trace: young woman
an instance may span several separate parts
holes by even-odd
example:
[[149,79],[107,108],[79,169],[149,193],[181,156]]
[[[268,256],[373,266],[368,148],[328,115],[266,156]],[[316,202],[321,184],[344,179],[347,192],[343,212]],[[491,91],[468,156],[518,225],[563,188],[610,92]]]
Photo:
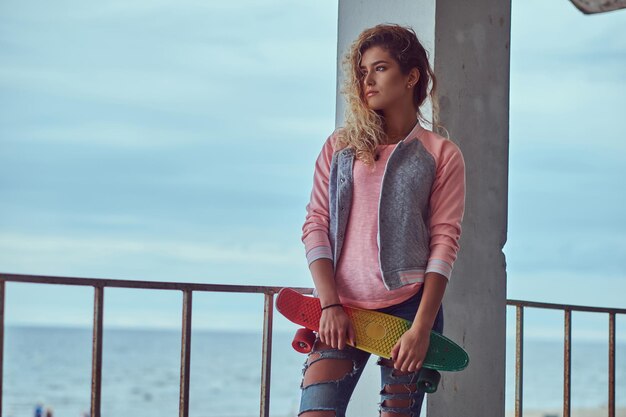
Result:
[[361,32],[343,61],[346,77],[343,93],[347,99],[346,124],[328,136],[316,161],[311,196],[304,225],[302,239],[316,291],[323,308],[318,336],[304,366],[300,412],[301,417],[344,416],[350,397],[370,355],[347,344],[354,339],[354,332],[342,304],[385,312],[412,321],[412,326],[400,339],[394,348],[392,360],[380,359],[381,373],[380,411],[383,417],[419,416],[424,394],[416,385],[418,372],[428,349],[430,330],[443,331],[442,299],[458,252],[465,197],[465,166],[460,149],[451,141],[421,126],[420,120],[425,121],[420,109],[429,94],[436,110],[436,80],[428,61],[427,53],[412,29],[396,25],[379,25]]

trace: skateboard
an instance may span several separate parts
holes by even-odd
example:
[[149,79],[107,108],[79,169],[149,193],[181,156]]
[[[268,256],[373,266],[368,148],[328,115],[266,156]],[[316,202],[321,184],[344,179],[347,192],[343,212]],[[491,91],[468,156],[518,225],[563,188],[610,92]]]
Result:
[[[391,351],[402,334],[410,328],[411,322],[401,318],[375,311],[343,305],[344,310],[352,322],[356,337],[356,348],[389,359],[391,358]],[[313,332],[319,331],[319,323],[321,316],[321,306],[318,298],[306,296],[290,288],[283,288],[278,294],[276,301],[276,309],[289,320],[303,327],[297,331],[292,346],[298,351],[304,353],[310,352],[316,337]],[[421,372],[418,378],[418,385],[428,393],[435,392],[440,378],[439,371],[459,371],[465,369],[469,363],[469,356],[463,349],[451,340],[436,332],[431,332],[429,349],[423,363]]]

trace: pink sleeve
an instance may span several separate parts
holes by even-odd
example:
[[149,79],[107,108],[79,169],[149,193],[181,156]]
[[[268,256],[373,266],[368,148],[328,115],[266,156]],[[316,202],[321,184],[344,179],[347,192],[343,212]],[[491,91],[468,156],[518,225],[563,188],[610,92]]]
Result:
[[309,265],[314,261],[320,258],[327,258],[333,260],[331,246],[328,235],[329,231],[329,184],[330,166],[334,149],[335,131],[327,139],[316,161],[313,179],[313,185],[309,202],[306,207],[306,216],[304,224],[302,228],[302,241],[305,246],[307,260]]
[[461,233],[461,223],[464,215],[465,197],[465,166],[463,156],[457,145],[448,140],[442,150],[437,163],[436,174],[431,193],[430,202],[430,255],[426,272],[437,272],[450,279],[453,264],[456,259],[459,248],[459,241]]

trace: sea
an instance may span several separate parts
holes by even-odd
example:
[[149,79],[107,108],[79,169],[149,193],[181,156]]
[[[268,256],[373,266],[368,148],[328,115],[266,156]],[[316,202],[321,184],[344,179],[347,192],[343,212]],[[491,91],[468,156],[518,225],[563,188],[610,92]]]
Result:
[[[7,326],[5,330],[4,357],[3,417],[32,417],[37,404],[50,409],[54,417],[82,417],[88,415],[90,400],[92,332],[87,328]],[[102,395],[102,417],[173,417],[178,415],[181,336],[180,330],[114,328],[104,330],[103,342]],[[191,344],[190,417],[250,417],[259,415],[262,345],[262,334],[203,330],[193,330]],[[556,340],[524,340],[524,409],[556,409],[562,405],[563,344]],[[575,341],[572,350],[572,408],[605,408],[607,403],[608,353],[607,342]],[[273,337],[270,414],[279,417],[297,415],[303,362],[307,358],[291,348],[292,332],[275,332]],[[626,406],[626,342],[617,345],[616,394],[618,408]],[[506,409],[514,407],[514,342],[509,339],[507,346]]]

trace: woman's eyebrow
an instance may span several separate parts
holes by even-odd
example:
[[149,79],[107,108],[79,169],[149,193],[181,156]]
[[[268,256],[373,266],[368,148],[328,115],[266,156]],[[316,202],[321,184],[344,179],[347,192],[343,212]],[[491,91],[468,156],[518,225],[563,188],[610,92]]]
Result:
[[[389,62],[382,60],[378,60],[380,61],[377,61],[371,64],[371,66],[373,66],[377,65],[381,63],[386,63],[386,64]],[[363,65],[362,64],[359,68],[364,69],[362,68],[367,68]]]

